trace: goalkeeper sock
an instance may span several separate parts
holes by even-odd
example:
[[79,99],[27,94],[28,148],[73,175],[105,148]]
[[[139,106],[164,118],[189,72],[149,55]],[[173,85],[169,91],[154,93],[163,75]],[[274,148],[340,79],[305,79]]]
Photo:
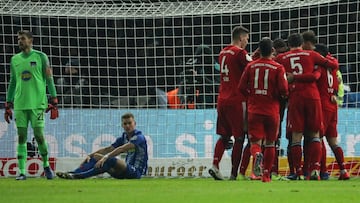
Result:
[[240,167],[240,174],[245,175],[247,169],[249,164],[251,155],[250,150],[250,144],[248,143],[245,147],[244,151],[243,151]]
[[92,157],[89,161],[80,165],[79,167],[72,171],[72,173],[79,173],[84,172],[94,167],[97,162],[97,160],[96,159]]
[[243,142],[240,140],[236,140],[240,138],[236,138],[235,141],[232,152],[231,159],[232,163],[232,167],[231,174],[235,177],[237,177],[238,170],[241,159],[242,151]]
[[345,168],[343,151],[341,147],[337,145],[336,144],[333,148],[332,146],[332,150],[334,154],[340,169],[340,170],[344,170]]
[[79,173],[75,173],[73,174],[75,178],[77,178],[82,179],[87,178],[101,174],[108,171],[108,170],[112,168],[116,165],[117,159],[114,157],[110,158],[109,158],[104,162],[103,167],[99,168],[95,168],[93,167],[90,169],[86,171]]
[[26,175],[26,169],[25,169],[27,157],[27,145],[25,144],[18,144],[17,149],[17,156],[20,174],[22,174]]
[[49,166],[48,153],[47,143],[46,142],[42,142],[44,143],[39,144],[38,147],[41,157],[42,157],[43,165],[44,168]]
[[219,164],[222,158],[223,154],[225,150],[224,143],[224,141],[221,137],[217,142],[215,146],[213,161],[213,165],[217,167],[218,168],[219,168]]

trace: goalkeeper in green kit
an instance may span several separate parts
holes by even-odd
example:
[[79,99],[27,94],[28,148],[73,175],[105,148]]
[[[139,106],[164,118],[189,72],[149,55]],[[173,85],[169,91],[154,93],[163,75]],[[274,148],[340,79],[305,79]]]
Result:
[[[47,144],[44,137],[44,112],[51,112],[50,119],[56,119],[58,115],[56,91],[48,58],[45,53],[32,49],[33,37],[31,32],[24,30],[18,32],[18,44],[21,52],[13,56],[10,63],[10,79],[5,106],[5,112],[4,117],[8,124],[13,117],[12,108],[14,109],[14,114],[18,137],[17,154],[18,161],[19,175],[15,180],[26,180],[27,140],[27,133],[28,123],[30,123],[34,133],[34,136],[37,142],[39,151],[43,161],[44,171],[47,179],[53,179],[53,173],[49,166],[48,156],[49,154]],[[46,86],[51,96],[50,105],[48,102],[46,91]]]

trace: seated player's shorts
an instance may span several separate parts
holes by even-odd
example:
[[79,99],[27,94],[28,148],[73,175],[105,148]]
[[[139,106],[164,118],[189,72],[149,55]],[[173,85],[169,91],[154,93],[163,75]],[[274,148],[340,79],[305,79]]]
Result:
[[274,116],[257,114],[252,113],[248,113],[248,127],[249,125],[248,132],[250,140],[250,141],[254,142],[265,139],[269,141],[276,141],[278,133],[280,121],[280,117],[279,114],[273,115]]
[[229,136],[234,136],[234,138],[238,138],[242,136],[244,136],[244,127],[246,120],[246,102],[244,101],[242,102],[219,102],[217,108],[217,114],[218,112],[217,121],[217,125],[216,132],[218,135],[231,137]]
[[337,137],[338,135],[337,128],[337,124],[338,116],[337,111],[334,112],[323,110],[323,119],[324,127],[323,134],[321,135],[328,137]]
[[296,98],[290,98],[289,101],[288,115],[289,119],[288,120],[289,130],[292,132],[298,132],[311,131],[315,132],[320,131],[323,125],[322,120],[322,112],[321,101],[316,99],[311,99],[295,97]]
[[44,109],[31,109],[29,110],[14,110],[15,122],[17,127],[27,128],[29,122],[31,123],[31,127],[33,128],[37,127],[41,127],[43,128],[45,124],[44,111]]
[[132,165],[129,165],[128,163],[125,173],[114,175],[115,174],[111,174],[112,177],[119,179],[140,179],[142,175],[141,170],[139,170]]

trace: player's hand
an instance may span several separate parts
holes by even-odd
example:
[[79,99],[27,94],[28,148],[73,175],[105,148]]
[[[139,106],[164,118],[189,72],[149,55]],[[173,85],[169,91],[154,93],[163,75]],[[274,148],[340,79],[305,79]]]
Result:
[[334,95],[332,95],[330,99],[331,101],[331,103],[336,104],[337,104],[337,97]]
[[292,73],[286,72],[286,78],[287,76],[288,83],[292,83],[294,80],[294,75]]
[[50,119],[55,119],[59,117],[59,114],[57,104],[58,104],[58,100],[55,96],[53,99],[52,97],[50,104],[48,104],[48,107],[45,112],[48,113],[50,110]]
[[104,155],[106,156],[104,156],[95,164],[95,168],[102,168],[104,163],[105,163],[106,159],[107,161],[108,156]]
[[13,103],[9,102],[6,102],[5,105],[5,109],[4,118],[7,123],[10,123],[10,120],[12,120],[13,116],[11,108],[13,107]]
[[91,158],[91,157],[89,154],[85,159],[80,165],[82,165],[89,162]]

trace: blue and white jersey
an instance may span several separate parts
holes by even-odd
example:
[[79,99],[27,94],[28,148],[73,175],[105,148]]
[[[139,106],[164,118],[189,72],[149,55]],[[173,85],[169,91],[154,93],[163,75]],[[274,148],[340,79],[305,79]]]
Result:
[[125,144],[129,142],[135,145],[135,149],[134,149],[127,151],[126,162],[127,165],[130,165],[136,168],[142,175],[146,174],[148,158],[147,147],[147,143],[145,137],[142,133],[141,131],[135,130],[134,133],[130,139],[127,138],[127,134],[125,132],[119,137],[116,140],[112,145],[115,149],[116,148]]

